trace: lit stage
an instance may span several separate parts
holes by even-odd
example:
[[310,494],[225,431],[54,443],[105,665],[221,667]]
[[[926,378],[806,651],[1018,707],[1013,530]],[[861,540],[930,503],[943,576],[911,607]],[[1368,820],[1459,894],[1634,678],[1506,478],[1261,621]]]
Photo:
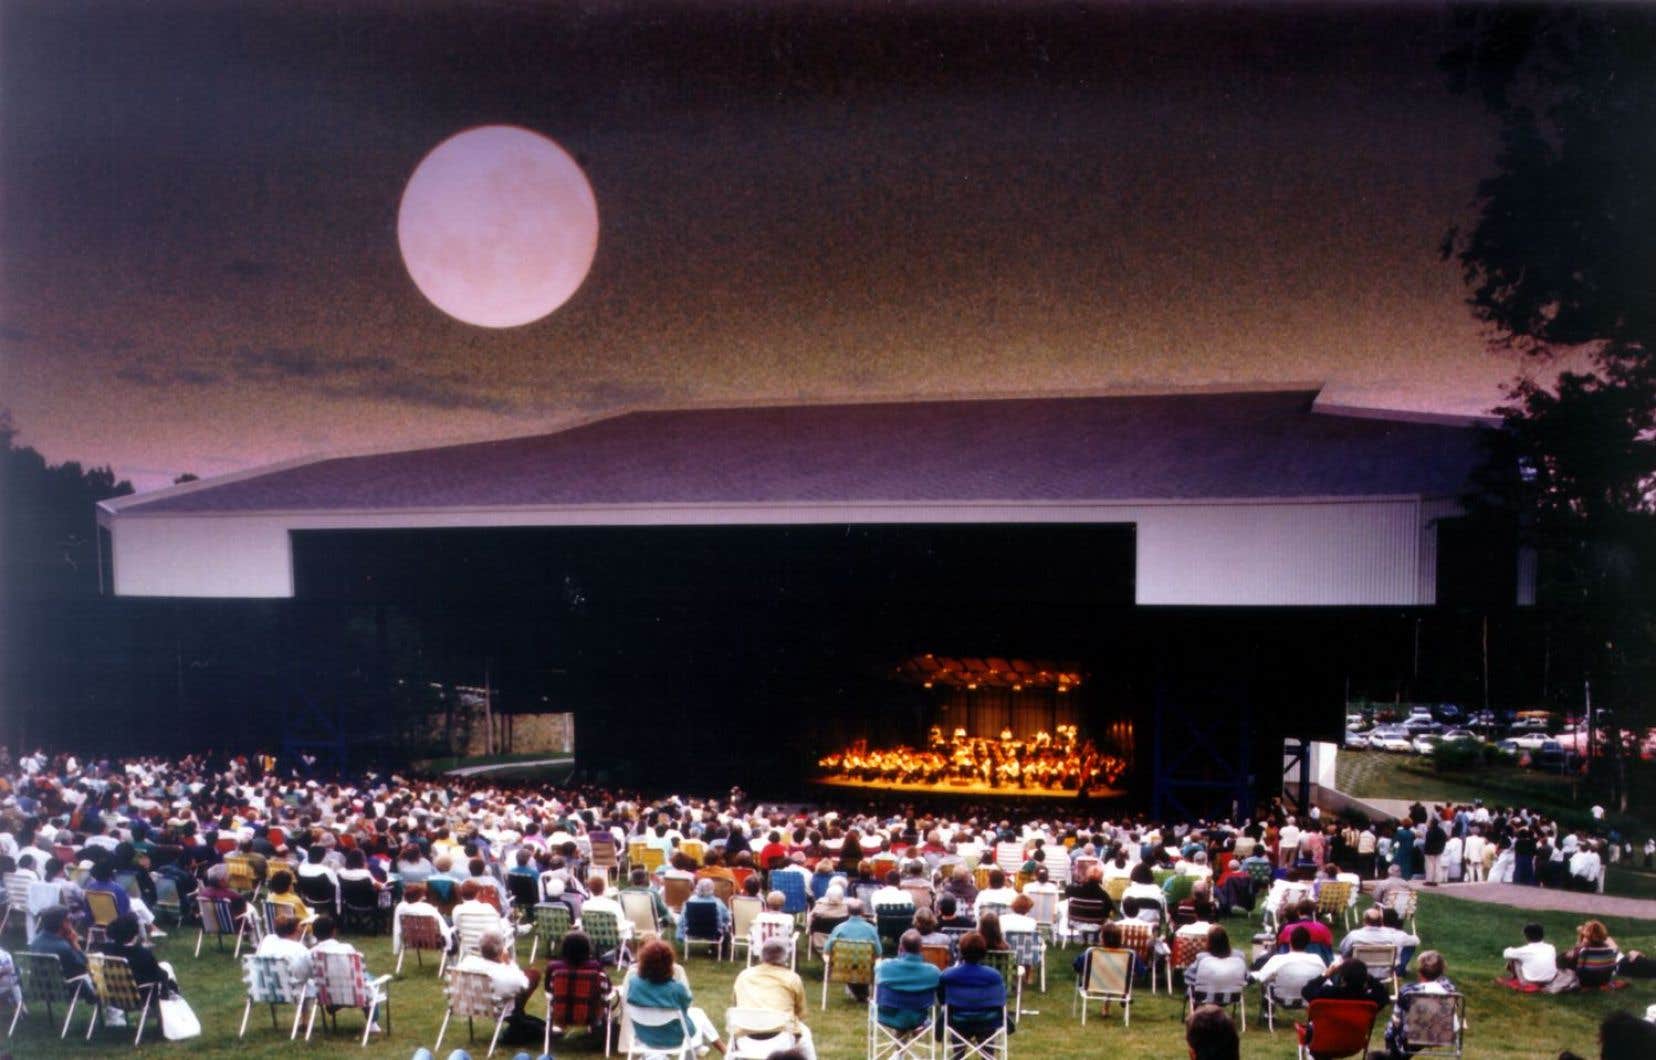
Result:
[[[875,792],[954,797],[1042,800],[1062,800],[1080,797],[1075,789],[1037,787],[1027,788],[993,786],[979,781],[970,783],[872,780],[867,781],[841,777],[814,779],[812,785],[843,791]],[[1126,789],[1095,785],[1088,794],[1088,798],[1103,799],[1119,798],[1128,794]]]

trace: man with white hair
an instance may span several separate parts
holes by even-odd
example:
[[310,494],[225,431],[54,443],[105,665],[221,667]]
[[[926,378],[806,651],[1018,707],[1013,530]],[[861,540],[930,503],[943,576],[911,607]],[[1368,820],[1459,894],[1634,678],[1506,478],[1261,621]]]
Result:
[[771,1054],[793,1047],[809,1060],[814,1060],[815,1054],[811,1032],[804,1022],[805,993],[801,977],[789,969],[788,946],[782,939],[773,938],[766,941],[760,949],[761,962],[738,974],[733,987],[736,1008],[784,1012],[792,1018],[784,1031],[770,1035],[752,1035],[745,1033],[736,1018],[731,1017],[730,1035],[732,1040],[745,1039],[767,1042]]
[[512,959],[509,948],[502,935],[496,932],[488,932],[481,938],[478,951],[469,954],[457,963],[456,970],[463,972],[479,972],[489,977],[496,1001],[514,1000],[514,1013],[521,1016],[526,1001],[533,992],[539,980],[540,970],[532,968],[527,971],[519,968]]

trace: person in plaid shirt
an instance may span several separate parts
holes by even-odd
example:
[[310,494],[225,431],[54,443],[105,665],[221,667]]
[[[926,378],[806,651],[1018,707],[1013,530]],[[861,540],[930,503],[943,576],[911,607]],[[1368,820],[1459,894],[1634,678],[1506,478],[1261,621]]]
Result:
[[561,1034],[565,1028],[576,1026],[601,1028],[607,1018],[608,1010],[605,1000],[611,990],[611,984],[603,965],[594,957],[592,944],[587,935],[577,930],[568,932],[563,939],[559,955],[548,962],[544,976],[545,988],[551,1001],[552,1034]]

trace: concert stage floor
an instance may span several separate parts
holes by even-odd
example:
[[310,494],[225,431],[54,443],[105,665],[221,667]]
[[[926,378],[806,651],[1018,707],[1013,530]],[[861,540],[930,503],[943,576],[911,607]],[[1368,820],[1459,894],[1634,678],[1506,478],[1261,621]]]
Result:
[[[956,797],[1050,800],[1074,799],[1078,797],[1075,791],[1066,789],[997,787],[979,782],[969,784],[881,781],[865,781],[841,778],[822,778],[811,781],[813,785],[840,790]],[[1102,799],[1118,798],[1127,795],[1127,790],[1107,787],[1096,787],[1089,794],[1089,798]]]

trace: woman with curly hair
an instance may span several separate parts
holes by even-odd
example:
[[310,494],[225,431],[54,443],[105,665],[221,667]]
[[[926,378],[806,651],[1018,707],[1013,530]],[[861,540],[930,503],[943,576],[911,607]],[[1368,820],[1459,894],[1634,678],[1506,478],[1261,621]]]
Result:
[[[623,995],[627,1004],[644,1008],[677,1009],[687,1020],[691,1029],[690,1045],[700,1052],[711,1046],[722,1054],[725,1050],[715,1027],[702,1009],[691,1005],[692,995],[682,971],[676,968],[673,947],[659,939],[644,943],[623,985]],[[652,1026],[632,1024],[632,1033],[645,1045],[655,1049],[676,1049],[683,1044],[683,1029],[680,1025]]]

